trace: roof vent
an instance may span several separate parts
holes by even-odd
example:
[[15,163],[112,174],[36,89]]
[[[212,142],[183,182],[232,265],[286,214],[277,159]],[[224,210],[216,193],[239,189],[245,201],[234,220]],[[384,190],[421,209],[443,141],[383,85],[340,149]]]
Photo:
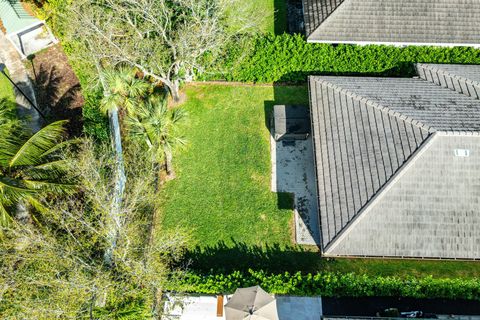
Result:
[[470,150],[466,149],[455,149],[455,156],[460,157],[469,157],[470,155]]

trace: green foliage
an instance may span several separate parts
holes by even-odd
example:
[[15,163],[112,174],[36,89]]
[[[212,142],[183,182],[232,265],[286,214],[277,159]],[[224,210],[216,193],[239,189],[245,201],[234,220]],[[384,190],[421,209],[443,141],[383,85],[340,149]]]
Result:
[[26,129],[20,126],[10,126],[8,130],[0,130],[0,225],[6,225],[16,205],[21,202],[26,202],[40,211],[46,210],[39,202],[39,197],[47,194],[54,195],[71,193],[75,187],[65,179],[67,160],[62,158],[59,151],[70,143],[64,140],[66,121],[57,121],[43,128],[31,136]]
[[408,277],[404,279],[396,277],[375,277],[350,273],[345,274],[328,272],[313,274],[292,273],[270,274],[260,271],[249,270],[248,272],[235,272],[228,274],[208,274],[204,275],[189,273],[174,281],[173,290],[207,294],[233,293],[236,288],[259,285],[270,293],[308,296],[341,297],[387,296],[394,297],[463,299],[480,300],[480,279],[441,279],[430,276],[422,278]]
[[[417,46],[399,47],[379,45],[369,45],[365,46],[320,44],[307,43],[303,36],[284,34],[278,36],[270,35],[260,36],[253,40],[255,44],[251,50],[247,47],[240,50],[238,42],[230,45],[234,48],[228,48],[230,55],[219,62],[215,70],[219,71],[200,78],[210,80],[224,79],[230,81],[255,82],[263,83],[278,82],[305,82],[308,75],[317,74],[347,75],[360,74],[403,76],[409,76],[414,73],[413,64],[418,62],[472,64],[480,64],[480,50],[469,47],[456,47],[452,48]],[[249,50],[247,55],[244,50]]]
[[83,112],[84,126],[83,130],[86,135],[100,142],[105,142],[109,141],[110,130],[107,117],[100,109],[99,105],[101,97],[100,92],[93,93],[89,93],[84,90],[84,94],[86,94],[86,101],[82,111]]

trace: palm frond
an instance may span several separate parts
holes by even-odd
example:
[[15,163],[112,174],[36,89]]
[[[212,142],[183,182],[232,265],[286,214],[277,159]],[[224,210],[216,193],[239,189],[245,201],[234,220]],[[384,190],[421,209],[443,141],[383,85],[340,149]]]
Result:
[[1,194],[0,197],[0,227],[7,227],[11,225],[12,221],[12,217],[9,213],[4,206],[2,201],[1,198]]
[[0,195],[3,205],[9,206],[35,192],[35,191],[28,187],[24,182],[24,181],[13,179],[6,177],[0,177]]
[[63,137],[66,131],[64,125],[69,121],[57,121],[43,128],[32,136],[22,145],[11,159],[9,163],[9,167],[30,165],[34,166],[40,164],[43,158],[43,154],[48,152],[52,148],[56,147]]
[[55,147],[51,148],[42,154],[41,157],[44,158],[47,156],[51,155],[65,148],[73,145],[82,143],[85,140],[81,138],[77,138],[75,139],[70,139],[57,144]]
[[73,194],[77,189],[77,185],[69,183],[62,183],[50,181],[25,180],[24,181],[25,185],[34,190],[52,193],[59,194]]

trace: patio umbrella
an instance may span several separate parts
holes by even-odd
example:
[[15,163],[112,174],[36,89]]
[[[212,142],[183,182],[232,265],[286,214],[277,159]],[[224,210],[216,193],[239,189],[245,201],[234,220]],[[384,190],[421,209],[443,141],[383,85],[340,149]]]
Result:
[[237,289],[231,298],[225,306],[225,312],[226,320],[279,320],[277,310],[276,299],[258,286],[253,287]]

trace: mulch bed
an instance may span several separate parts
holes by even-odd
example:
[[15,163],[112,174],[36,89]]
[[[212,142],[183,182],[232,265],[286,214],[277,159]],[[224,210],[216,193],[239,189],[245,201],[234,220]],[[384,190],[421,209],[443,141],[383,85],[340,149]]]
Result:
[[30,73],[30,76],[35,87],[37,102],[40,108],[44,109],[52,121],[69,119],[68,130],[71,136],[79,136],[82,132],[83,127],[82,108],[85,102],[81,89],[79,81],[68,62],[68,60],[60,45],[55,45],[37,54],[31,63],[28,61],[25,62]]

